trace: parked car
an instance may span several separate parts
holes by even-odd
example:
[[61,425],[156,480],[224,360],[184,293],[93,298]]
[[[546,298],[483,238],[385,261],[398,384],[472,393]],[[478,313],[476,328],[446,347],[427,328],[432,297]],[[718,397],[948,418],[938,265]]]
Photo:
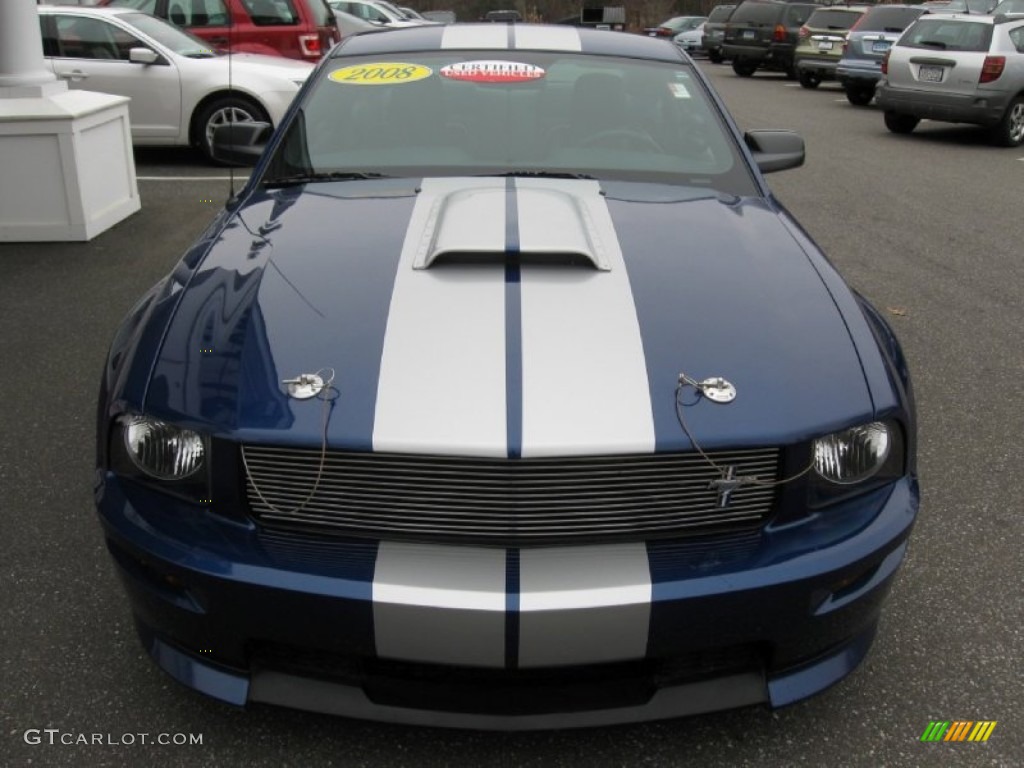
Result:
[[815,10],[799,31],[799,41],[794,54],[794,59],[800,85],[806,88],[817,88],[822,80],[832,80],[843,51],[849,31],[863,16],[869,9],[865,6],[833,6]]
[[645,28],[644,33],[649,36],[673,38],[677,35],[681,33],[695,28],[702,24],[706,21],[706,17],[700,16],[678,16],[669,18],[656,27]]
[[679,33],[673,37],[673,42],[683,50],[691,54],[702,50],[702,42],[705,24],[702,23],[697,26]]
[[396,7],[382,0],[329,0],[331,7],[335,10],[347,13],[379,26],[394,28],[411,27],[435,23],[409,18]]
[[522,21],[521,13],[514,9],[500,9],[486,12],[482,20],[490,23],[501,22],[517,22]]
[[194,145],[210,157],[213,128],[224,123],[256,120],[278,124],[298,90],[313,68],[309,63],[258,54],[232,54],[231,61],[212,50],[206,42],[158,18],[127,8],[39,7],[39,17],[46,65],[61,79],[66,80],[69,86],[130,97],[128,108],[134,145]]
[[1014,148],[1024,142],[1024,17],[971,15],[933,16],[929,14],[915,21],[889,51],[883,63],[883,77],[877,89],[877,102],[884,112],[885,125],[893,133],[911,133],[922,118],[938,121],[969,123],[987,127],[995,144]]
[[739,131],[699,68],[665,41],[580,28],[523,24],[505,36],[482,24],[358,34],[333,49],[278,130],[252,123],[215,132],[217,157],[256,164],[248,183],[175,268],[135,306],[114,338],[101,381],[95,497],[109,550],[128,592],[145,649],[178,681],[232,704],[262,702],[410,723],[504,729],[599,725],[765,703],[779,707],[825,689],[855,668],[870,647],[885,595],[903,558],[918,506],[913,399],[905,359],[882,315],[854,292],[767,187],[762,173],[801,165],[804,142],[792,131]]
[[340,38],[333,15],[324,0],[99,0],[99,5],[134,9],[160,17],[206,41],[211,48],[239,53],[256,53],[282,56],[315,63]]
[[725,4],[714,7],[709,14],[708,19],[704,26],[702,38],[702,48],[706,53],[710,61],[714,63],[721,63],[724,59],[722,48],[724,36],[725,23],[736,6],[732,4]]
[[836,67],[835,76],[842,86],[850,103],[861,106],[869,104],[874,97],[875,88],[882,75],[881,67],[884,56],[906,28],[923,13],[924,9],[918,6],[888,5],[879,5],[872,8],[850,29],[842,56]]
[[751,77],[760,67],[785,72],[789,78],[796,78],[794,55],[800,29],[819,5],[805,2],[780,2],[776,0],[744,0],[733,12],[726,24],[723,41],[723,54],[731,59],[733,70],[738,76]]
[[997,16],[1024,15],[1024,0],[1003,0],[993,8],[992,15]]

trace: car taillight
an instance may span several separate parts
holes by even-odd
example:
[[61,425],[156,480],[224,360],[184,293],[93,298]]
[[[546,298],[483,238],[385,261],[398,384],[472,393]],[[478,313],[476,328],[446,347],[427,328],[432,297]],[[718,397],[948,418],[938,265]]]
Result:
[[787,38],[786,28],[783,25],[779,24],[775,26],[773,33],[773,41],[778,42],[785,42]]
[[[798,32],[799,39],[806,39],[810,34],[810,30],[805,26],[801,26]],[[778,33],[778,28],[776,28],[776,36]]]
[[1000,77],[1004,69],[1006,60],[1004,56],[986,56],[980,73],[979,83],[986,83],[995,81]]
[[660,36],[668,36],[672,35],[672,29],[664,27],[659,27],[657,30],[657,34]]
[[882,59],[881,66],[881,72],[883,75],[887,75],[890,52],[886,52]]
[[308,35],[304,34],[298,36],[299,45],[304,56],[312,58],[319,58],[322,54],[322,49],[319,34]]
[[844,41],[841,48],[841,52],[844,57],[847,53],[849,45],[848,41]]

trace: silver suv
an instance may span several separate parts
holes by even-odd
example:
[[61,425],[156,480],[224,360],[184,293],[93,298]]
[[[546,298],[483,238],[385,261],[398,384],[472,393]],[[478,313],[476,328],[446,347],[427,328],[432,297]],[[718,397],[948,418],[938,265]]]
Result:
[[894,133],[911,133],[922,118],[940,121],[976,124],[990,128],[994,143],[1004,146],[1017,146],[1024,142],[1024,17],[965,15],[926,15],[918,19],[892,47],[883,65],[884,78],[878,86],[877,100],[884,113],[886,127]]

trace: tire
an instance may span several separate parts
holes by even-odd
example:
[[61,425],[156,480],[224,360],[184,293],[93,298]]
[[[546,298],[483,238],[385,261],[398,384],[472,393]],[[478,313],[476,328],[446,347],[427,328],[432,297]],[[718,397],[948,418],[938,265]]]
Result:
[[866,106],[870,103],[874,96],[874,86],[852,85],[845,88],[845,92],[848,100],[852,105],[861,106]]
[[790,62],[785,68],[784,70],[786,78],[790,80],[794,80],[798,79],[799,74],[795,64],[795,62]]
[[798,78],[801,86],[810,89],[815,89],[821,84],[821,77],[816,73],[806,70],[800,70],[798,73]]
[[758,66],[756,62],[741,58],[737,58],[733,60],[732,67],[736,75],[743,77],[752,77]]
[[721,52],[716,49],[709,49],[707,53],[709,59],[712,63],[719,64],[723,62],[723,58]]
[[195,118],[193,135],[200,149],[209,161],[219,165],[212,155],[211,135],[215,126],[236,122],[270,122],[268,115],[262,107],[250,99],[241,96],[234,95],[218,97],[204,105]]
[[1019,96],[1011,101],[998,125],[993,128],[992,133],[993,143],[999,146],[1010,147],[1016,147],[1024,143],[1024,97]]
[[908,134],[912,132],[919,122],[919,118],[890,111],[886,111],[884,115],[885,124],[889,131],[899,134]]

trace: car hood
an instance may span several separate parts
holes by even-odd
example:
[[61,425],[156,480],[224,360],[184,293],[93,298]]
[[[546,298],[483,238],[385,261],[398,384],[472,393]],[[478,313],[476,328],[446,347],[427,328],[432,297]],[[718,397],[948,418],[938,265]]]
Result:
[[[151,414],[252,441],[318,446],[325,433],[331,446],[363,450],[503,456],[631,453],[693,448],[677,418],[677,393],[686,425],[703,447],[786,444],[872,417],[872,402],[850,332],[821,274],[830,268],[783,212],[759,198],[724,198],[706,190],[651,185],[534,179],[443,179],[332,182],[256,193],[213,234],[213,243],[184,290],[155,360],[143,407]],[[720,376],[736,386],[736,400],[720,405],[678,386],[681,373],[698,381]],[[315,372],[331,382],[323,398],[291,398],[284,381]]]
[[283,78],[293,82],[305,80],[316,65],[306,62],[279,56],[251,53],[235,53],[214,58],[186,59],[189,65],[203,67],[204,71],[221,70],[227,82],[230,66],[232,78],[246,77],[259,78],[272,77]]

